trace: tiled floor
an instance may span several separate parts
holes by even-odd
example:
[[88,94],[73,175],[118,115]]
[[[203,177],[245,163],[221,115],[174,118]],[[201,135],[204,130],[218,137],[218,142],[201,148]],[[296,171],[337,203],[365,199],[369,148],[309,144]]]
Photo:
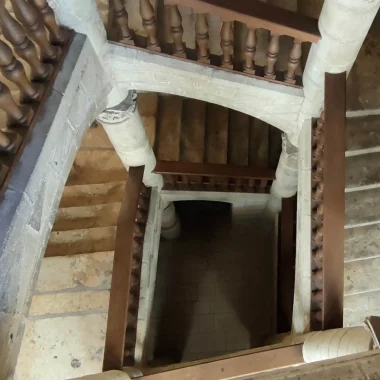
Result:
[[247,218],[238,213],[231,213],[231,205],[213,202],[183,202],[176,205],[182,224],[182,235],[178,241],[162,241],[160,245],[157,279],[152,326],[155,337],[155,358],[179,361],[190,361],[219,355],[239,350],[260,346],[268,335],[272,335],[274,308],[274,277],[273,238],[270,231],[274,221],[265,219],[260,211],[256,216]]

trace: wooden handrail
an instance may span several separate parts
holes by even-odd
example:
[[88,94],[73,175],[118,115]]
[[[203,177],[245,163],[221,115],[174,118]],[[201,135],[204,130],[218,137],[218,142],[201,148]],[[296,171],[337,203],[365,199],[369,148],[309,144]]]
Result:
[[159,174],[181,175],[196,176],[219,177],[233,178],[252,179],[271,180],[275,179],[275,170],[273,169],[261,167],[248,167],[220,164],[198,163],[191,163],[168,161],[158,161],[153,172]]
[[133,256],[134,251],[136,219],[142,187],[142,182],[144,170],[144,166],[130,168],[117,225],[112,277],[106,334],[103,367],[103,371],[122,369],[124,360],[128,315],[128,311],[130,304],[132,295],[130,291],[132,280]]
[[233,1],[229,0],[165,0],[165,4],[174,5],[180,4],[184,6],[192,8],[198,13],[208,13],[217,15],[226,21],[239,21],[246,24],[250,28],[262,28],[270,30],[273,34],[286,35],[291,36],[301,41],[318,42],[321,38],[318,27],[318,20],[256,0],[237,0]]

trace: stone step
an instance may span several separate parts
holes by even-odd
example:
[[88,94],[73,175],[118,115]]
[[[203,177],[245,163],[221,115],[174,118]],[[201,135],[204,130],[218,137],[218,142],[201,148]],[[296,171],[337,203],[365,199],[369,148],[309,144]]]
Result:
[[249,144],[250,122],[250,118],[248,115],[235,111],[231,110],[229,120],[228,143],[228,163],[235,165],[248,166],[249,162]]
[[120,202],[122,201],[125,188],[125,182],[109,182],[111,183],[83,185],[71,186],[65,186],[59,208],[65,208],[72,207],[98,205],[110,203]]
[[380,220],[380,188],[373,189],[349,192],[345,194],[345,214],[346,220],[345,222],[346,226],[354,226],[359,224],[368,223],[374,223]]
[[345,277],[344,294],[347,295],[352,295],[354,294],[380,290],[380,257],[372,258],[348,262],[344,263],[344,273]]
[[345,230],[345,261],[358,260],[373,257],[380,257],[380,241],[379,237],[380,229],[380,224],[372,224],[364,226],[351,228]]
[[374,150],[376,151],[380,151],[380,115],[373,116],[368,116],[352,118],[347,118],[346,123],[346,150],[348,155],[353,154],[356,152],[369,152]]
[[137,97],[137,104],[141,118],[149,140],[151,146],[154,147],[156,135],[156,126],[158,107],[158,93],[139,93]]
[[97,252],[80,254],[71,256],[49,257],[45,257],[42,262],[37,282],[35,288],[35,294],[58,292],[77,289],[82,291],[87,290],[103,290],[110,289],[114,251]]
[[104,183],[125,181],[127,176],[127,171],[115,151],[111,149],[105,150],[91,149],[89,150],[79,150],[76,157],[68,179],[66,184],[67,186],[78,185],[83,185]]
[[222,164],[227,164],[228,138],[229,109],[215,104],[207,104],[207,118],[205,136],[205,161],[209,163]]
[[182,116],[183,98],[176,96],[161,96],[159,102],[159,108],[158,129],[157,134],[156,155],[158,160],[179,161],[180,157],[181,120]]
[[379,167],[380,157],[380,152],[374,152],[376,153],[365,154],[350,156],[346,158],[346,188],[369,187],[380,186],[380,171]]
[[183,102],[182,121],[180,141],[180,161],[195,163],[204,163],[204,152],[205,148],[204,144],[206,115],[206,103],[195,99],[184,99]]
[[80,229],[111,226],[116,226],[120,210],[121,203],[111,203],[107,204],[88,206],[61,208],[58,210],[53,227],[53,231],[63,231]]
[[114,250],[116,231],[116,226],[110,226],[106,227],[100,227],[68,231],[54,231],[51,233],[49,242],[45,253],[45,257],[74,255],[84,253],[88,253]]

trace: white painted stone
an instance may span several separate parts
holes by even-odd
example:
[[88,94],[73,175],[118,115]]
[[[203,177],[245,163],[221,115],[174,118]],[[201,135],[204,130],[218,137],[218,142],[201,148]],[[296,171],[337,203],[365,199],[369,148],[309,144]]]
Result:
[[170,240],[177,239],[180,235],[181,229],[180,222],[173,203],[172,202],[168,203],[165,203],[163,208],[162,215],[161,235],[166,239]]
[[50,318],[62,314],[82,312],[90,313],[94,311],[100,311],[107,312],[109,303],[109,290],[104,290],[100,291],[86,291],[68,292],[48,294],[34,294],[29,312],[29,317]]
[[16,379],[23,380],[63,380],[75,377],[98,373],[102,371],[107,314],[97,314],[60,317],[27,321],[24,335],[16,369]]
[[115,371],[109,371],[94,375],[90,375],[78,378],[72,379],[73,380],[128,380],[132,379],[124,372],[120,371],[113,370]]
[[135,354],[135,362],[140,366],[146,365],[147,360],[152,354],[153,349],[152,344],[149,340],[149,336],[148,331],[150,327],[156,278],[157,267],[160,238],[163,209],[163,201],[157,189],[152,189],[148,216],[144,239],[141,274],[137,331]]
[[297,210],[296,260],[295,271],[295,283],[292,327],[293,333],[304,333],[309,331],[310,327],[311,282],[311,121],[305,123],[299,138],[298,167],[298,187]]
[[205,67],[193,62],[177,60],[122,46],[110,44],[108,54],[109,61],[113,69],[115,77],[121,88],[131,88],[139,90],[160,92],[193,98],[221,105],[245,113],[263,120],[287,133],[292,142],[296,144],[293,137],[297,127],[298,114],[303,101],[303,90],[244,76],[238,73],[226,72],[209,67]]
[[110,284],[112,275],[113,257],[113,252],[98,252],[89,254],[80,254],[72,256],[52,257],[43,259],[35,290],[36,293],[40,293],[53,292],[72,289],[80,290],[105,289],[110,289]]

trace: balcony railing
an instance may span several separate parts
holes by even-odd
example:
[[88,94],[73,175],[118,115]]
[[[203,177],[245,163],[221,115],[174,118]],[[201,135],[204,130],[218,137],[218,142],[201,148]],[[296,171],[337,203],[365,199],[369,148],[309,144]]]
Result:
[[[302,52],[302,43],[315,43],[319,41],[320,37],[317,20],[254,0],[249,1],[209,0],[165,0],[165,7],[161,10],[155,9],[149,0],[139,0],[139,14],[127,14],[126,5],[136,13],[137,7],[132,5],[138,0],[110,0],[108,12],[108,23],[107,28],[109,39],[122,43],[132,48],[143,48],[157,54],[168,54],[179,59],[193,60],[203,65],[217,67],[224,70],[230,70],[252,76],[296,86],[301,86],[302,82],[300,65]],[[221,26],[220,33],[220,55],[210,54],[210,48],[211,37],[209,31],[209,21],[211,16],[219,18]],[[257,50],[257,34],[260,29],[268,30],[270,35],[265,52],[265,64],[261,65],[255,62]],[[234,39],[237,35],[235,30],[236,22],[243,26],[238,37],[244,39],[242,49],[238,52],[236,47],[241,42],[235,43]],[[287,64],[286,69],[278,70],[279,53],[285,49]],[[195,36],[195,43],[191,41],[195,49],[189,49],[186,45],[185,36]],[[141,18],[142,27],[135,30],[129,26],[129,20],[133,20],[132,24],[136,26],[136,18]],[[281,36],[287,36],[292,41],[291,46],[280,46],[282,42]],[[183,23],[183,12],[186,12],[187,22]],[[194,23],[188,21],[195,18]],[[159,12],[161,17],[155,17]],[[215,37],[213,34],[213,46]]]
[[54,14],[46,0],[34,0],[29,2],[24,0],[10,0],[11,8],[8,10],[3,3],[0,7],[0,25],[2,33],[0,37],[0,108],[2,112],[0,118],[0,195],[5,188],[13,169],[25,146],[31,138],[32,129],[44,103],[46,96],[62,63],[72,37],[72,33],[59,27],[55,20]]

